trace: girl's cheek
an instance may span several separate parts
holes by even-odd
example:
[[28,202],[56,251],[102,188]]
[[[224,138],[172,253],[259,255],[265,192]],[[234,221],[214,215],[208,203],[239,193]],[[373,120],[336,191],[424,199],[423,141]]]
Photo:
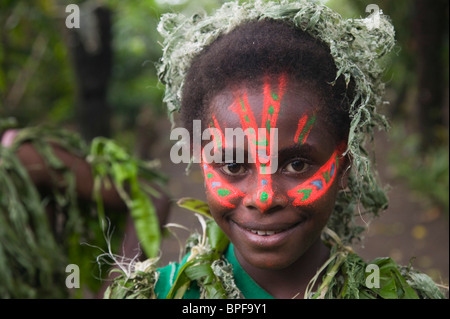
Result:
[[206,199],[210,209],[210,212],[213,218],[220,227],[224,230],[225,230],[223,227],[227,228],[224,225],[224,216],[231,211],[235,209],[236,208],[231,208],[231,205],[233,205],[233,207],[238,207],[239,205],[239,199],[235,199],[230,201],[230,205],[225,205],[220,201],[218,201],[216,194],[210,192],[209,189],[206,189]]
[[337,175],[339,164],[339,157],[340,153],[337,149],[327,162],[310,178],[294,188],[288,191],[288,196],[293,199],[293,206],[306,206],[311,205],[318,201],[328,197],[330,194],[332,187]]
[[232,209],[236,207],[235,201],[244,196],[245,194],[222,178],[216,170],[210,165],[206,163],[203,163],[203,171],[207,192],[212,202],[216,203],[215,207],[216,206],[223,206],[221,207]]

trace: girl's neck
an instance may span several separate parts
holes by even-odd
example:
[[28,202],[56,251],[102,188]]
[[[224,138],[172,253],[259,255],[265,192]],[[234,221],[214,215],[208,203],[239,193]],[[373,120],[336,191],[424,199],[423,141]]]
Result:
[[[236,249],[235,251],[236,257],[242,267],[252,278],[256,283],[274,297],[280,299],[303,298],[307,285],[319,269],[329,257],[329,248],[325,246],[319,238],[298,260],[288,267],[283,269],[277,270],[263,269],[255,267],[248,263]],[[320,284],[319,280],[315,285]]]

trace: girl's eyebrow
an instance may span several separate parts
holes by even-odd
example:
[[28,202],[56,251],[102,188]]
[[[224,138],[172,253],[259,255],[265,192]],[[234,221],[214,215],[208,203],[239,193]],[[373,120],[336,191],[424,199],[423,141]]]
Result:
[[292,156],[293,155],[298,155],[307,156],[317,152],[317,149],[312,145],[307,143],[299,144],[298,143],[279,149],[278,152],[284,157]]
[[[313,145],[306,143],[300,144],[296,143],[278,150],[278,154],[274,154],[272,155],[284,158],[296,156],[303,156],[308,157],[314,155],[312,154],[317,154],[317,149]],[[222,148],[222,158],[226,163],[226,150],[228,149],[229,154],[232,154],[232,161],[236,161],[237,154],[242,154],[244,158],[244,162],[247,162],[249,154],[248,150],[244,148],[238,147],[228,147]]]
[[[230,146],[222,148],[222,158],[224,163],[235,162],[235,161],[239,160],[239,163],[246,163],[248,159],[249,153],[245,148],[239,147],[228,147]],[[242,155],[244,161],[240,162],[241,158],[237,159],[238,155]],[[231,153],[231,158],[227,158],[227,154],[229,157]]]

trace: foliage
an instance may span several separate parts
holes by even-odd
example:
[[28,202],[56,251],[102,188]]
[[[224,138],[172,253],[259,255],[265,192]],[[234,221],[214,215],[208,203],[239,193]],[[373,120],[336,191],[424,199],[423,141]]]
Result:
[[72,70],[69,65],[66,43],[61,36],[59,22],[56,18],[57,12],[53,2],[48,0],[28,1],[12,1],[2,0],[0,6],[0,32],[1,36],[0,55],[0,117],[12,116],[17,118],[21,126],[32,125],[44,120],[55,122],[65,122],[74,116],[73,108],[75,93],[75,85]]
[[[39,194],[33,185],[26,171],[12,151],[0,146],[0,243],[0,297],[5,298],[33,298],[44,297],[51,298],[61,297],[61,288],[63,280],[61,274],[67,262],[56,242],[52,234],[44,207],[43,208]],[[55,274],[54,269],[60,270]],[[33,224],[33,228],[28,227]]]
[[[414,270],[410,267],[404,267],[397,264],[390,258],[377,258],[367,263],[362,260],[349,246],[345,246],[340,238],[331,230],[326,228],[323,233],[325,242],[331,247],[330,257],[318,271],[316,275],[309,284],[305,293],[305,298],[316,299],[427,299],[445,299],[443,294],[429,276]],[[368,264],[377,269],[378,282],[372,286],[367,285],[368,275],[367,268]],[[317,292],[311,292],[320,273],[326,269]]]
[[[104,296],[105,299],[153,299],[156,297],[153,290],[158,278],[156,271],[155,264],[156,260],[150,259],[144,262],[135,262],[133,265],[133,269],[130,269],[130,273],[127,277],[122,269],[121,275],[106,289]],[[121,271],[116,269],[114,272]]]
[[[2,265],[2,285],[2,297],[27,298],[45,297],[50,298],[62,298],[65,294],[63,280],[63,272],[69,261],[69,256],[79,256],[80,246],[79,239],[86,239],[82,226],[82,218],[75,191],[75,181],[73,176],[53,153],[45,139],[52,135],[52,141],[61,140],[62,146],[72,150],[82,148],[82,141],[64,133],[53,134],[47,129],[30,128],[21,131],[10,148],[0,146],[1,154],[0,168],[2,189],[0,193],[0,216],[3,220],[0,224],[2,237],[0,250],[4,251],[1,259]],[[55,180],[54,186],[64,184],[64,191],[55,186],[53,190],[53,197],[42,200],[40,195],[15,153],[18,147],[26,141],[32,142],[43,157],[47,159],[49,168],[57,170],[64,178],[63,182]],[[67,214],[64,230],[60,233],[56,233],[51,229],[45,206],[50,201],[54,201],[55,213],[65,216],[64,210]],[[77,264],[84,264],[82,260],[78,260]],[[65,253],[68,248],[69,252]]]
[[[37,0],[33,1],[0,0],[0,118],[14,116],[17,121],[14,125],[22,127],[43,122],[56,124],[76,124],[74,105],[76,87],[63,24],[65,16],[64,7],[67,3],[84,4],[84,0],[64,1]],[[26,297],[44,296],[49,297],[59,294],[61,274],[50,277],[50,269],[57,269],[61,273],[68,261],[59,254],[58,246],[45,236],[49,225],[42,222],[42,203],[30,183],[19,163],[10,150],[2,148],[0,152],[0,215],[3,219],[0,224],[2,243],[9,242],[0,248],[0,290],[10,288],[15,290],[14,294]],[[223,1],[215,0],[185,1],[180,5],[167,5],[168,1],[159,0],[137,1],[104,0],[114,13],[113,32],[115,64],[113,69],[109,97],[114,113],[114,130],[119,131],[133,126],[141,107],[150,107],[162,113],[162,86],[158,83],[153,64],[160,58],[162,38],[156,33],[156,25],[162,12],[183,11],[189,14],[199,7],[209,11]],[[423,156],[418,152],[413,135],[406,138],[399,138],[399,150],[403,148],[402,140],[408,140],[403,154],[395,153],[391,156],[399,175],[409,181],[419,193],[436,202],[448,212],[448,146]],[[389,1],[381,0],[378,4],[383,11],[392,18],[401,46],[396,47],[396,54],[390,56],[389,72],[385,74],[389,86],[400,92],[414,81],[413,31],[411,27],[411,15],[412,7],[409,1]],[[68,258],[82,264],[81,276],[90,277],[92,250],[79,246],[79,241],[101,243],[103,234],[96,220],[89,220],[88,230],[95,230],[95,235],[77,232],[61,244],[70,247]],[[326,3],[341,13],[347,9],[349,18],[364,15],[366,5],[374,2],[370,0],[358,0],[336,1],[331,0]],[[56,193],[56,199],[64,210],[75,202],[70,200],[73,180],[68,174],[66,193]],[[341,216],[352,223],[355,205],[343,192],[343,203],[350,205],[340,207],[350,214],[333,214],[336,226]],[[124,168],[125,172],[116,171],[127,181],[133,180],[136,162],[132,166]],[[60,139],[65,142],[67,147],[74,143],[73,151],[80,147],[70,133]],[[64,171],[45,146],[42,150],[53,165]],[[355,233],[342,232],[344,241],[350,241],[362,229],[354,228]],[[71,219],[71,227],[78,229],[83,226],[75,213]],[[24,237],[14,235],[23,231],[23,222],[33,223],[34,229],[26,228]],[[98,148],[97,158],[104,166],[102,150]],[[374,192],[373,196],[382,203],[382,192]],[[448,71],[448,44],[444,54]],[[11,255],[15,256],[13,266],[7,264]],[[29,130],[31,137],[41,133]],[[349,183],[353,187],[358,188],[357,183]],[[0,133],[4,128],[0,120]],[[142,206],[149,205],[138,200]],[[37,285],[44,290],[35,290]],[[25,212],[31,212],[27,218]]]
[[[0,1],[0,117],[16,117],[20,127],[45,123],[51,123],[55,125],[77,125],[75,103],[77,86],[70,54],[70,43],[64,23],[66,18],[65,5],[75,3],[81,8],[94,2],[85,0],[69,1],[63,0],[59,1],[45,0],[28,1],[22,0],[17,1],[4,0]],[[108,95],[108,101],[113,112],[113,128],[115,132],[133,128],[141,108],[151,108],[156,116],[165,116],[165,110],[162,106],[163,87],[159,84],[154,65],[161,56],[160,38],[156,30],[160,15],[164,12],[175,10],[180,11],[201,7],[207,9],[217,6],[219,0],[181,1],[179,5],[171,5],[165,1],[128,1],[108,0],[103,2],[113,13],[113,50],[114,62]]]
[[407,134],[400,125],[396,125],[392,132],[392,137],[393,147],[388,156],[394,176],[405,181],[407,185],[415,194],[419,198],[427,205],[435,205],[439,207],[448,214],[449,210],[449,151],[448,144],[440,146],[428,151],[426,154],[422,154],[421,147],[421,137],[417,134]]
[[[46,127],[30,127],[20,131],[10,148],[0,147],[0,296],[4,298],[60,298],[67,297],[68,292],[64,284],[66,264],[75,263],[80,267],[80,284],[94,291],[98,290],[102,283],[93,276],[92,269],[96,248],[82,243],[93,243],[103,250],[105,218],[108,218],[115,227],[121,227],[125,221],[125,214],[109,214],[107,217],[101,205],[102,199],[97,185],[108,182],[111,176],[114,186],[120,189],[131,215],[135,219],[138,236],[142,240],[144,248],[150,257],[158,252],[159,224],[148,195],[158,196],[147,183],[163,181],[163,177],[145,163],[129,156],[125,151],[112,141],[104,139],[93,140],[92,153],[79,136],[64,130],[57,130]],[[53,153],[52,142],[56,144],[74,155],[89,159],[94,166],[93,175],[95,180],[96,196],[99,212],[100,224],[91,212],[91,207],[78,201],[75,178],[72,171]],[[46,166],[53,179],[51,192],[42,199],[27,172],[15,154],[18,148],[25,142],[31,143],[46,161]],[[49,202],[62,223],[55,230],[51,226],[45,207]],[[113,246],[117,247],[122,231],[113,237]],[[130,183],[130,196],[124,191]]]
[[223,283],[214,270],[214,262],[220,260],[222,255],[229,243],[228,239],[212,218],[210,214],[208,205],[198,200],[189,198],[184,198],[179,200],[178,204],[183,207],[207,217],[207,222],[202,216],[197,215],[203,227],[203,234],[201,238],[196,236],[191,237],[192,243],[187,245],[192,247],[186,252],[190,254],[186,262],[181,268],[174,283],[166,299],[181,299],[193,281],[197,281],[201,288],[201,298],[210,299],[226,299],[229,292],[236,296],[236,292],[232,289],[228,291],[224,288]]
[[108,100],[111,105],[115,117],[121,119],[125,127],[114,127],[118,130],[131,127],[135,122],[142,107],[149,107],[153,109],[155,114],[164,114],[161,103],[162,95],[162,89],[158,84],[154,64],[160,56],[156,26],[161,9],[155,1],[124,1],[110,0],[106,2],[113,12],[113,41],[114,63]]
[[[198,200],[190,198],[184,198],[179,200],[178,205],[196,213],[203,228],[203,234],[193,233],[186,244],[188,257],[186,261],[181,267],[166,298],[169,299],[182,299],[185,293],[194,281],[201,287],[201,298],[210,299],[217,299],[236,298],[240,297],[240,292],[233,282],[232,270],[228,263],[221,257],[229,243],[228,239],[212,218],[207,204]],[[143,297],[140,290],[148,297],[155,298],[154,289],[157,279],[157,273],[154,268],[149,268],[149,272],[144,275],[135,270],[138,264],[131,261],[130,267],[132,271],[120,270],[121,275],[116,278],[105,294],[105,298],[111,298],[115,299]],[[141,280],[148,281],[148,278],[154,278],[148,286]],[[149,261],[150,265],[155,263]]]
[[[113,186],[126,204],[133,218],[137,234],[144,251],[148,257],[155,257],[158,253],[161,240],[160,229],[159,223],[154,206],[150,198],[151,195],[158,197],[158,192],[149,185],[143,183],[139,180],[144,178],[148,181],[154,181],[163,180],[163,176],[157,173],[151,163],[146,163],[131,157],[127,151],[111,140],[99,137],[94,139],[91,145],[91,149],[87,159],[93,169],[94,179],[94,194],[97,204],[97,211],[100,225],[106,225],[105,213],[101,196],[101,183],[111,178]],[[102,231],[107,231],[104,227]]]

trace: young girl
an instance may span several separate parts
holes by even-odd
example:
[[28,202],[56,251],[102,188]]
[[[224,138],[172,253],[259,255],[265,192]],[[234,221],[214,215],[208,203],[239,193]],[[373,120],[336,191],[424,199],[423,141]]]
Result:
[[[325,6],[307,1],[253,2],[246,3],[228,2],[211,17],[197,15],[189,19],[171,13],[163,17],[159,29],[166,39],[159,71],[161,80],[166,86],[166,101],[171,112],[180,109],[183,125],[193,134],[193,120],[201,120],[202,130],[210,133],[211,139],[202,143],[201,168],[204,174],[209,212],[213,219],[206,222],[203,236],[192,237],[188,243],[186,256],[182,262],[156,269],[152,262],[133,264],[134,268],[115,281],[106,293],[106,297],[209,298],[439,298],[443,296],[428,276],[397,265],[391,259],[381,258],[366,264],[346,245],[359,236],[360,229],[354,225],[353,217],[356,208],[370,215],[375,215],[386,206],[386,197],[377,182],[364,149],[364,139],[371,136],[373,126],[385,126],[385,121],[375,110],[380,103],[383,86],[379,79],[381,71],[376,62],[394,46],[394,30],[385,16],[378,16],[378,26],[368,19],[344,20]],[[246,141],[240,144],[226,136],[230,129],[246,132]],[[222,159],[225,154],[234,154],[233,158]],[[236,155],[242,151],[244,160]]]

